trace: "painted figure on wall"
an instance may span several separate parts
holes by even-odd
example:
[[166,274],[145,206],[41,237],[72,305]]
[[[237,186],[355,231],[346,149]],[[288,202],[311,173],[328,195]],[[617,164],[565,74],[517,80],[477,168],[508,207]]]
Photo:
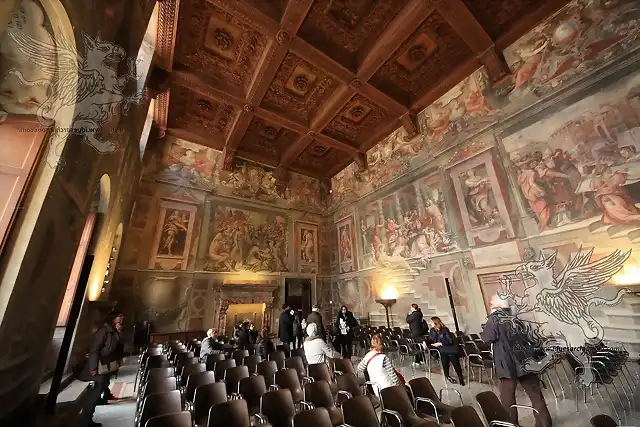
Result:
[[301,229],[301,260],[306,263],[316,263],[315,235],[314,231],[309,229]]
[[184,252],[190,214],[189,212],[176,210],[167,210],[165,220],[163,226],[162,235],[157,253],[158,255],[175,256],[181,256]]
[[[636,75],[623,80],[614,86],[587,98],[556,114],[504,139],[521,193],[536,217],[541,231],[587,221],[593,231],[600,227],[612,225],[624,225],[640,227],[640,210],[636,205],[640,199],[640,159],[637,154],[640,147],[640,76]],[[593,217],[601,219],[595,223]]]
[[290,202],[295,206],[304,209],[310,209],[322,211],[326,208],[326,193],[322,189],[319,181],[316,179],[296,174],[292,174],[290,188]]
[[214,188],[214,170],[219,154],[215,150],[185,141],[176,139],[171,144],[163,160],[164,169],[158,175],[159,180],[178,185],[189,186],[210,191]]
[[341,258],[342,262],[352,261],[352,250],[351,229],[350,224],[346,224],[340,227],[340,242]]
[[264,272],[277,272],[288,271],[286,266],[287,254],[287,218],[277,215],[261,215],[256,212],[252,212],[236,209],[219,207],[216,211],[212,223],[212,238],[208,251],[208,257],[204,269],[208,271],[225,271],[230,272],[241,271]]
[[449,230],[445,219],[446,209],[442,190],[439,186],[439,176],[432,176],[417,182],[395,193],[365,207],[360,215],[361,221],[360,226],[363,245],[363,253],[371,258],[372,263],[389,261],[389,257],[398,258],[419,258],[426,259],[435,255],[447,253],[457,248],[453,233]]
[[472,227],[476,228],[480,227],[491,226],[500,221],[500,215],[490,181],[484,164],[468,170],[464,175],[460,177],[465,191],[465,198]]
[[596,67],[601,60],[605,60],[635,44],[640,26],[640,13],[634,0],[595,1],[591,0],[574,0],[550,19],[536,28],[505,51],[505,58],[514,72],[512,77],[496,88],[496,93],[501,92],[513,99],[531,93],[538,96],[543,96],[555,90],[559,87]]
[[220,180],[221,184],[232,189],[232,194],[243,198],[254,199],[272,203],[281,198],[280,197],[276,188],[276,180],[272,170],[267,170],[262,166],[242,160],[237,160],[233,172],[220,171]]

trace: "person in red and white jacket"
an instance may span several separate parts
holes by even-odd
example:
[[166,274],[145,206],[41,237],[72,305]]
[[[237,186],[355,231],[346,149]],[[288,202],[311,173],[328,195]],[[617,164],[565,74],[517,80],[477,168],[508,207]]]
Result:
[[[379,334],[374,334],[371,339],[371,346],[370,351],[366,354],[357,367],[358,372],[365,373],[368,375],[368,380],[376,384],[380,390],[390,387],[404,384],[404,379],[395,369],[389,357],[384,354],[383,340]],[[379,390],[374,388],[375,395],[379,395]]]

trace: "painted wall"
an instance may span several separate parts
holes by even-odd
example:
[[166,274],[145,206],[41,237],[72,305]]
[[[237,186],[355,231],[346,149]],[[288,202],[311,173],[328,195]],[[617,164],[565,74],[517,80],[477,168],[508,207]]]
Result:
[[[593,278],[587,297],[615,296],[622,285],[640,284],[640,161],[640,131],[639,14],[634,1],[611,2],[574,1],[504,52],[514,74],[493,88],[481,68],[420,114],[421,135],[408,141],[402,128],[368,152],[369,169],[360,173],[353,164],[333,179],[329,231],[331,290],[323,297],[337,304],[344,303],[358,315],[369,315],[374,323],[384,323],[383,308],[374,300],[392,290],[398,294],[394,320],[401,327],[410,304],[418,303],[426,314],[439,316],[452,328],[454,323],[444,282],[449,279],[460,328],[475,333],[486,318],[488,300],[511,279],[514,295],[523,296],[525,286],[558,287],[585,270]],[[632,353],[640,352],[640,338],[636,330],[640,320],[639,298],[628,294],[622,301],[591,309],[591,314],[605,329],[605,340],[622,342]],[[575,257],[583,247],[582,255],[593,248],[592,258]],[[513,275],[519,265],[521,276]]]
[[[225,303],[230,303],[219,295],[233,292],[235,303],[268,303],[267,310],[276,314],[284,296],[283,284],[286,277],[306,277],[314,279],[328,270],[323,261],[326,257],[326,198],[317,180],[293,174],[288,189],[280,195],[276,189],[274,171],[258,165],[238,160],[232,173],[221,170],[221,152],[167,136],[155,146],[147,163],[129,227],[126,233],[113,296],[124,304],[136,320],[151,320],[157,332],[217,327],[224,328]],[[232,285],[251,285],[268,287],[263,297],[272,299],[270,304],[251,291],[243,297]]]
[[[37,115],[53,120],[58,128],[92,125],[80,118],[91,116],[96,105],[103,105],[113,113],[108,123],[100,123],[102,131],[91,143],[84,132],[78,135],[61,130],[52,134],[3,251],[0,270],[0,338],[4,343],[0,366],[0,382],[4,385],[1,391],[0,425],[13,425],[16,418],[25,423],[34,413],[33,408],[49,353],[49,348],[77,247],[101,177],[108,174],[111,185],[105,220],[96,243],[93,281],[103,278],[120,224],[127,225],[141,168],[139,142],[149,99],[131,103],[128,110],[114,98],[91,92],[82,103],[76,104],[76,90],[79,86],[73,73],[65,75],[64,85],[48,89],[64,63],[63,49],[84,57],[100,42],[109,46],[113,43],[135,59],[155,2],[84,2],[61,0],[22,0],[14,3],[9,19],[2,19],[0,50],[2,57],[0,96],[0,108],[7,113]],[[53,47],[39,55],[31,51],[26,54],[7,34],[7,29],[20,30],[22,34],[36,40]],[[87,302],[76,338],[78,348],[83,346],[91,332],[92,313]],[[71,101],[51,105],[50,94],[62,96],[71,93]],[[28,81],[39,80],[42,85],[27,86],[17,78],[18,73]],[[53,51],[57,63],[45,65],[32,61],[51,59]],[[101,297],[109,298],[108,285]],[[127,97],[134,95],[126,91],[120,95]],[[130,70],[135,78],[136,68]]]

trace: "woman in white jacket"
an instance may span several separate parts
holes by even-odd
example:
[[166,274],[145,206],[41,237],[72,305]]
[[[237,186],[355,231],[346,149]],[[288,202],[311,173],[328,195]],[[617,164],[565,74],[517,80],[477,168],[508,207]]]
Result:
[[[378,334],[374,334],[371,339],[371,346],[370,350],[364,357],[357,367],[358,372],[367,373],[370,381],[376,384],[380,390],[393,386],[402,385],[403,381],[394,368],[390,359],[384,352],[383,342],[382,337]],[[378,395],[378,390],[374,388],[375,395]]]
[[342,358],[341,354],[337,352],[320,337],[318,333],[318,328],[315,323],[311,323],[307,326],[306,331],[308,336],[305,340],[303,346],[306,358],[309,364],[324,363],[328,361],[328,359],[335,358]]

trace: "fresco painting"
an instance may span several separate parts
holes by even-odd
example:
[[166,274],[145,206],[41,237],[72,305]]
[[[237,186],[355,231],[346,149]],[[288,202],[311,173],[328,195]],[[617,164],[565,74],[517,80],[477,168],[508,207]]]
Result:
[[298,270],[303,273],[317,273],[319,263],[318,242],[318,225],[299,221],[295,223],[296,235],[296,243]]
[[640,210],[636,205],[640,200],[640,76],[636,74],[549,117],[525,129],[507,137],[503,141],[523,199],[535,217],[541,232],[579,226],[589,226],[592,232],[604,228],[612,235],[627,230],[632,238],[640,237]]
[[162,161],[162,169],[157,176],[157,180],[181,186],[188,186],[207,191],[213,191],[215,184],[214,174],[220,153],[212,149],[178,139],[172,139],[168,148]]
[[581,76],[595,69],[602,63],[637,45],[640,22],[640,11],[635,0],[614,0],[608,1],[574,0],[548,20],[531,31],[525,36],[504,51],[504,55],[513,71],[512,76],[494,90],[497,95],[505,97],[510,101],[517,99],[518,107],[530,103],[532,98],[545,96]]
[[276,189],[276,181],[274,171],[260,165],[237,158],[232,172],[220,170],[219,173],[220,184],[230,190],[233,195],[243,198],[249,199],[253,199],[265,202],[273,203],[282,198]]
[[320,180],[293,173],[291,175],[290,185],[288,189],[288,198],[292,206],[302,209],[308,209],[322,212],[326,210],[327,198],[328,191],[323,188],[319,181]]
[[195,205],[173,201],[164,200],[160,202],[160,211],[156,228],[155,237],[153,241],[153,255],[149,263],[149,268],[172,269],[184,270],[187,266],[197,209]]
[[214,210],[211,220],[209,234],[210,240],[203,270],[221,272],[238,272],[242,271],[261,272],[283,272],[288,271],[287,263],[288,259],[288,236],[289,218],[277,213],[266,213],[220,206]]
[[185,249],[186,245],[186,240],[191,213],[190,211],[175,209],[169,209],[165,211],[165,217],[163,221],[161,237],[159,243],[156,253],[163,256],[170,257],[181,256]]
[[337,248],[339,265],[339,272],[344,273],[356,270],[357,268],[356,255],[356,241],[355,243],[356,234],[354,216],[351,215],[338,221],[336,225]]

